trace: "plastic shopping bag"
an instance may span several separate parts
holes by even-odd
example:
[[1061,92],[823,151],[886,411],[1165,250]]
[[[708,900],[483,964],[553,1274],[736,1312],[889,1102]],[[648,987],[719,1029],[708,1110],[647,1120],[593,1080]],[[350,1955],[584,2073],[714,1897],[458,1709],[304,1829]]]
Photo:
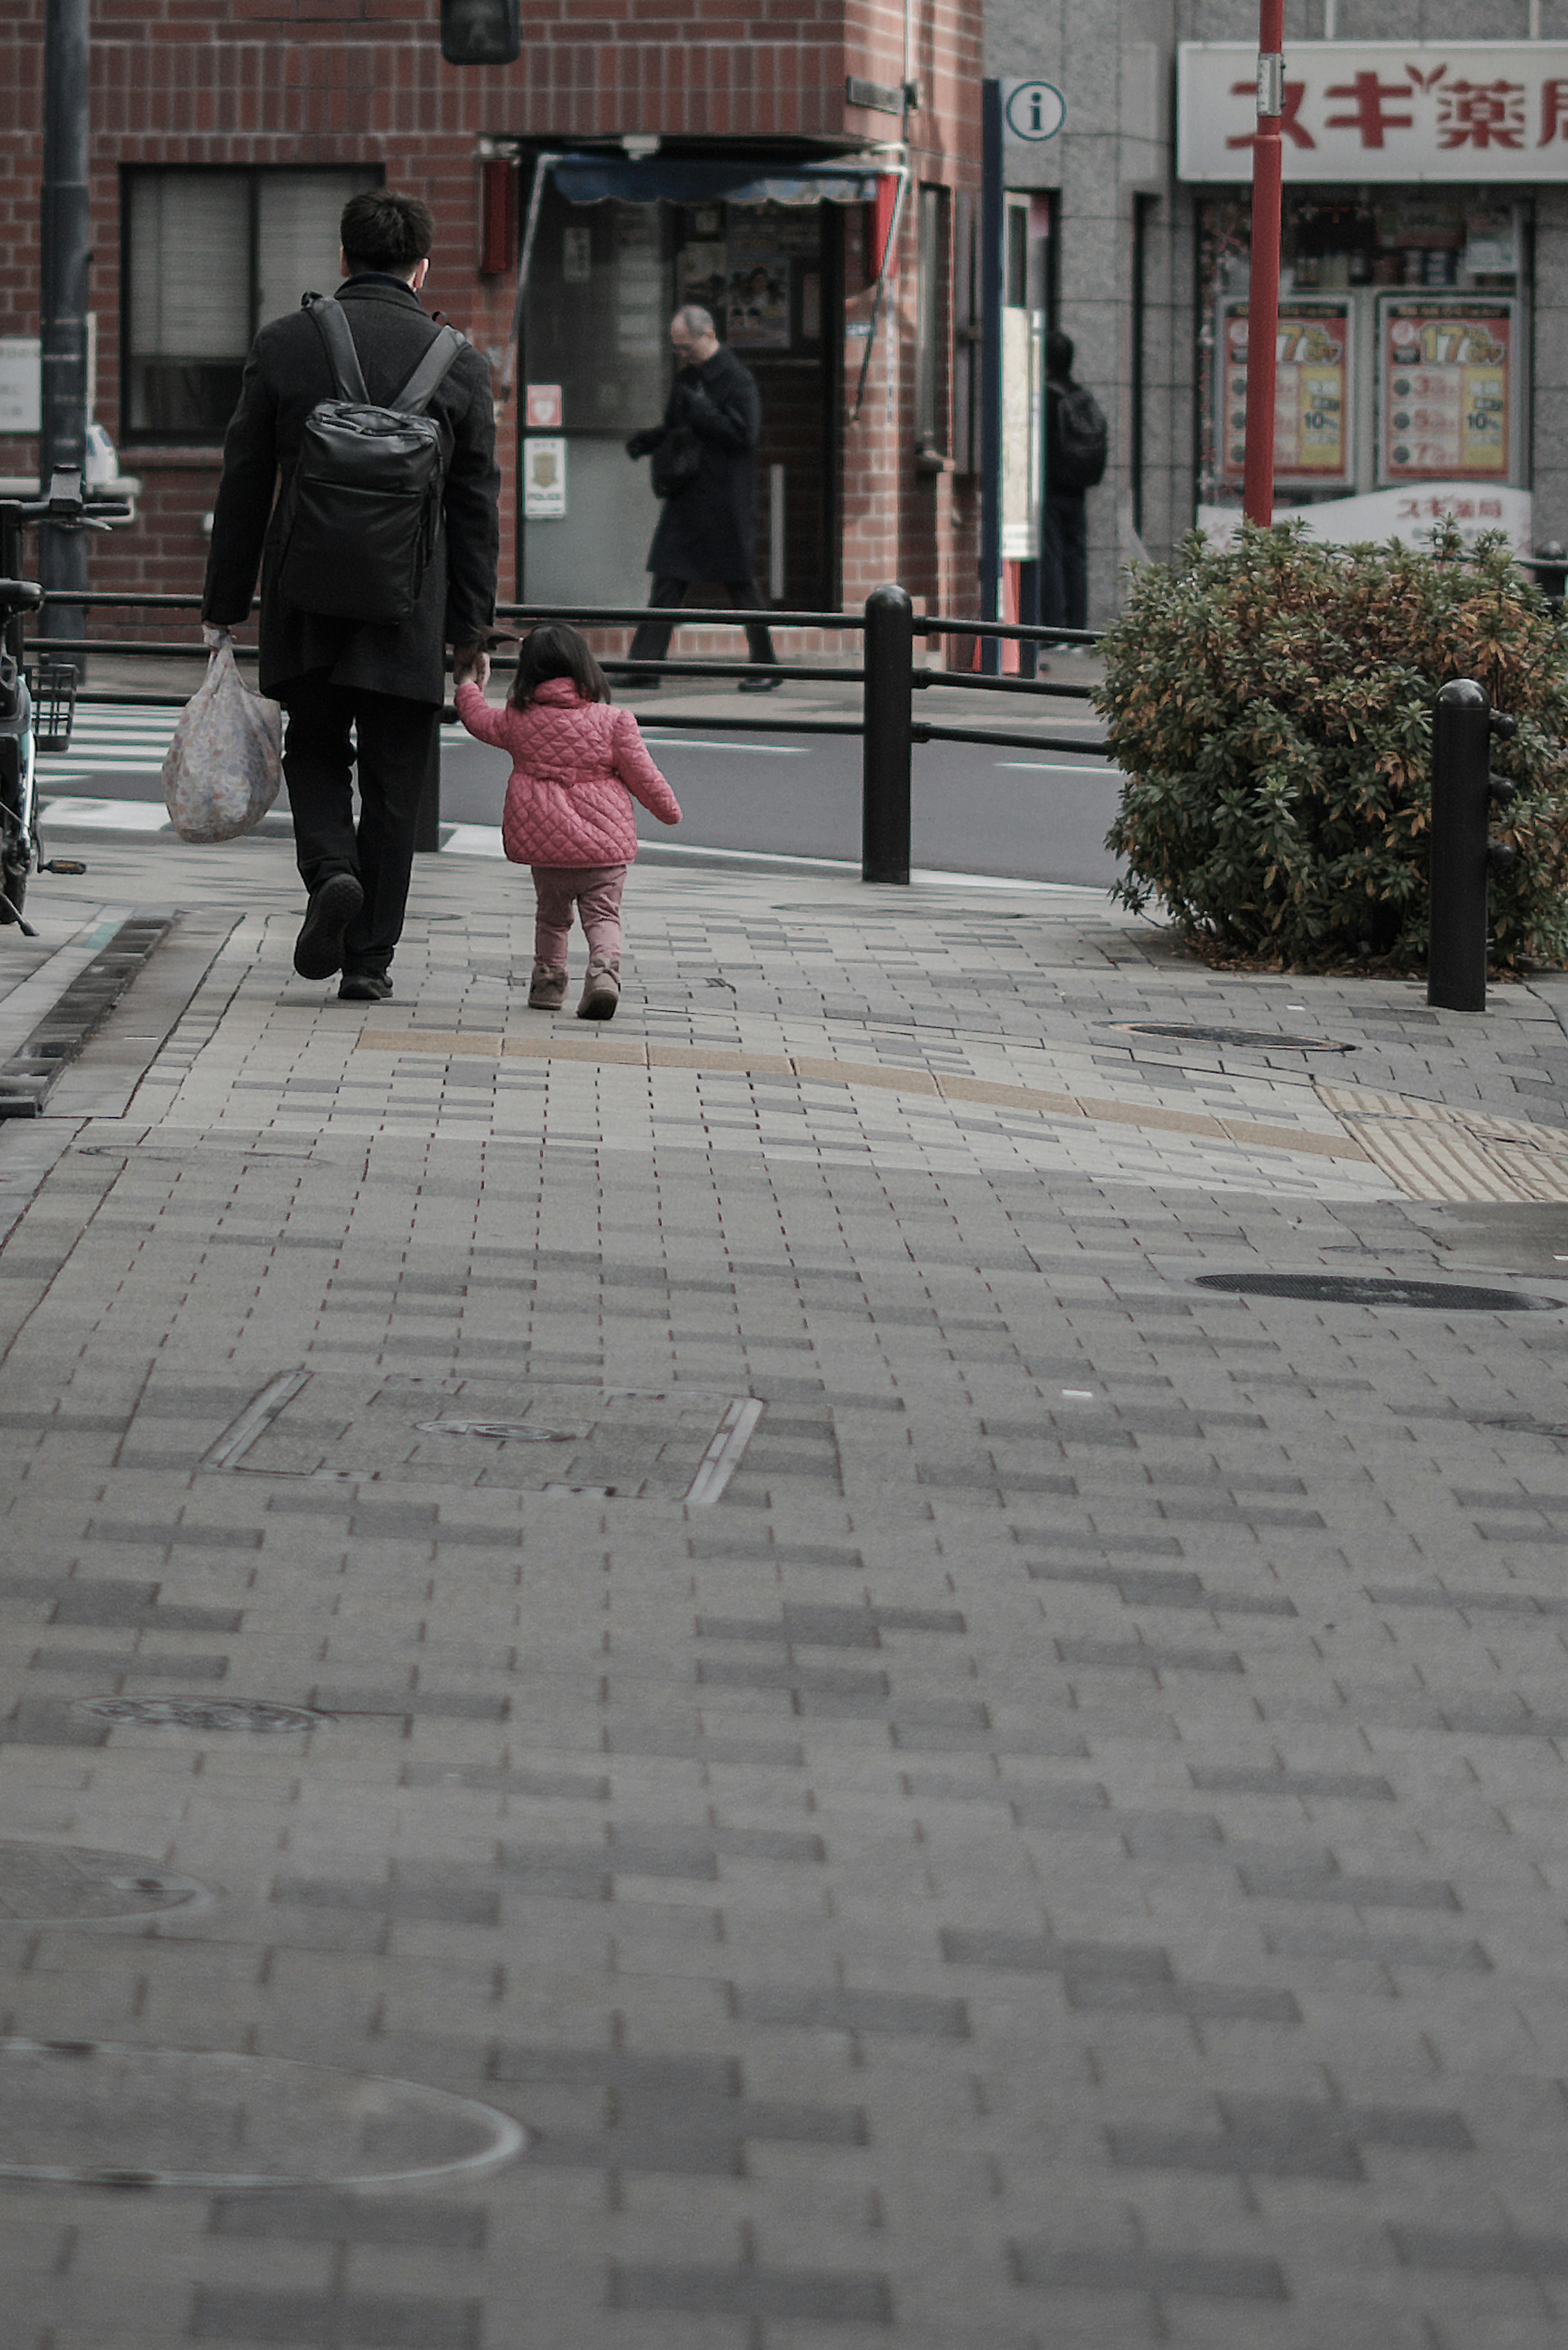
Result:
[[238,674],[232,642],[223,639],[213,649],[206,679],[179,718],[162,768],[163,796],[176,834],[186,842],[208,845],[234,838],[254,828],[272,806],[282,782],[280,704],[249,691]]

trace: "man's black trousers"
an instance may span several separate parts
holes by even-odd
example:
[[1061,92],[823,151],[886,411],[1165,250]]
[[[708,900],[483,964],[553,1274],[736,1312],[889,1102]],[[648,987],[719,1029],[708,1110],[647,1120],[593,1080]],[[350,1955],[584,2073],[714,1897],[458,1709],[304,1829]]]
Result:
[[1087,628],[1087,542],[1085,500],[1082,492],[1047,494],[1044,518],[1041,572],[1041,622],[1078,629]]
[[[344,936],[344,971],[385,973],[401,932],[421,800],[438,754],[439,707],[404,698],[334,685],[324,672],[312,672],[276,689],[287,714],[283,763],[294,822],[298,869],[308,892],[337,873],[354,873],[364,889],[365,905]],[[357,829],[354,821],[352,785],[358,764],[360,812]]]
[[[671,624],[649,620],[639,625],[627,658],[637,660],[660,660],[667,655],[672,632]],[[680,608],[691,583],[684,578],[655,577],[649,598],[649,608]],[[752,578],[722,582],[731,608],[740,610],[762,610],[766,608]],[[751,660],[770,665],[777,661],[769,629],[763,625],[748,625],[746,630]]]

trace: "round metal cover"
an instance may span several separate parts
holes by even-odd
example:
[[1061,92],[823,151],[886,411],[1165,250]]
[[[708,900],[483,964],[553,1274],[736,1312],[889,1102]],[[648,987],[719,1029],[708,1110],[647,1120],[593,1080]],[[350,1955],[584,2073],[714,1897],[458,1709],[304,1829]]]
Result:
[[53,1845],[0,1841],[0,1922],[53,1925],[89,1923],[97,1919],[143,1919],[205,1899],[207,1890],[195,1880],[165,1868],[144,1856]]
[[1249,1274],[1197,1275],[1197,1286],[1229,1293],[1297,1299],[1308,1302],[1460,1312],[1471,1311],[1499,1313],[1563,1309],[1558,1300],[1491,1287],[1375,1276]]
[[307,1710],[265,1702],[103,1697],[79,1700],[79,1710],[98,1719],[124,1725],[169,1727],[210,1732],[244,1732],[266,1734],[307,1731],[320,1726],[327,1717]]
[[511,2117],[474,2100],[410,2083],[276,2058],[85,2043],[0,2039],[0,2178],[112,2187],[223,2189],[368,2186],[492,2168],[521,2151],[526,2134]]
[[1322,1038],[1309,1038],[1249,1028],[1214,1024],[1151,1022],[1108,1023],[1120,1032],[1197,1043],[1209,1043],[1251,1050],[1273,1050],[1345,1053],[1357,1049],[1352,1045]]

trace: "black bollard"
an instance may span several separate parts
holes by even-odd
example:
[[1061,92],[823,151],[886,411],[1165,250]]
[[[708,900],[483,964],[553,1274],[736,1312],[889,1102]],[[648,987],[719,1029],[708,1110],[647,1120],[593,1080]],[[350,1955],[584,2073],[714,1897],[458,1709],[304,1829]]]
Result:
[[909,594],[900,586],[886,585],[874,589],[865,605],[863,816],[862,879],[866,883],[909,883],[911,776],[912,607]]
[[1516,721],[1491,710],[1486,691],[1475,681],[1456,679],[1439,690],[1434,719],[1430,837],[1428,1003],[1449,1010],[1485,1010],[1488,923],[1489,819],[1490,799],[1511,799],[1514,788],[1490,776],[1490,752],[1492,734],[1512,735]]

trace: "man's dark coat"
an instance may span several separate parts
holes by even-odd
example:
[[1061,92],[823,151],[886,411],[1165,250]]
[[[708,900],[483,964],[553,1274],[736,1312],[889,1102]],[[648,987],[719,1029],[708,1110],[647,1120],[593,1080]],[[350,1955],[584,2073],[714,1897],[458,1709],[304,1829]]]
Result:
[[[432,398],[428,412],[440,420],[447,457],[443,535],[427,567],[415,609],[402,625],[371,626],[307,614],[284,604],[275,587],[281,517],[306,420],[315,404],[337,395],[320,330],[304,309],[271,322],[259,332],[247,361],[238,406],[228,429],[206,576],[202,618],[217,626],[235,626],[245,619],[261,567],[260,687],[270,694],[307,671],[327,671],[335,684],[439,704],[444,701],[443,646],[475,644],[493,622],[499,545],[499,473],[493,455],[494,422],[487,365],[472,348],[463,349]],[[366,273],[338,287],[371,402],[389,402],[403,387],[437,330],[410,287],[384,275]],[[285,494],[275,506],[273,494],[281,468]]]
[[761,402],[754,379],[728,348],[722,347],[700,367],[681,369],[675,379],[662,425],[637,435],[632,445],[639,454],[652,451],[677,424],[688,423],[698,438],[701,462],[693,480],[665,502],[646,566],[656,577],[721,582],[753,577],[757,516],[756,451],[761,432]]

